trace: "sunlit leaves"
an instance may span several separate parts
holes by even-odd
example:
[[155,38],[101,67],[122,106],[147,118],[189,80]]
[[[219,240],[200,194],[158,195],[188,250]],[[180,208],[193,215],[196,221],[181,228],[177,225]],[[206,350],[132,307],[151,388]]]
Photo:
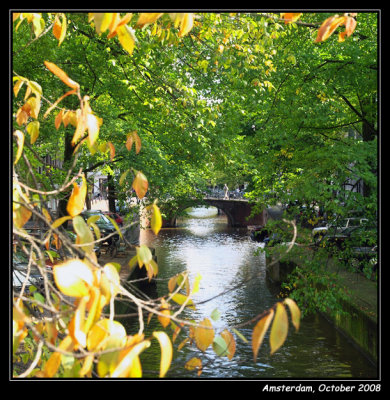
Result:
[[290,308],[292,322],[297,332],[299,328],[301,312],[295,302],[291,298],[286,298],[283,302],[279,302],[272,308],[258,321],[253,330],[252,337],[252,349],[254,357],[254,361],[256,361],[257,355],[260,347],[263,342],[266,333],[272,322],[269,339],[270,343],[270,355],[274,354],[283,344],[287,338],[288,330],[288,318],[286,309],[284,303]]
[[138,131],[133,131],[127,134],[126,147],[128,151],[130,151],[134,142],[136,154],[137,154],[140,152],[141,146],[141,140],[137,132]]
[[192,299],[188,298],[189,297],[185,295],[180,293],[176,293],[172,296],[172,300],[178,304],[180,305],[187,304],[185,305],[189,308],[195,309],[194,303],[193,303]]
[[[61,364],[62,353],[58,352],[53,352],[45,364],[43,372],[44,372],[44,376],[50,378],[54,376],[57,372],[57,371]],[[67,335],[60,343],[58,347],[59,349],[64,351],[68,351],[73,347],[73,343],[72,339],[70,335]]]
[[127,25],[123,25],[118,28],[117,31],[119,41],[124,49],[131,55],[133,52],[135,46],[136,38],[133,29]]
[[180,29],[178,34],[180,38],[186,35],[191,31],[193,26],[194,14],[192,13],[170,13],[169,15],[171,19],[174,23],[174,26],[177,28],[180,24]]
[[47,61],[44,61],[45,66],[65,84],[73,89],[79,89],[79,84],[71,79],[69,77],[64,71],[55,64],[51,62]]
[[120,283],[120,279],[119,274],[117,270],[113,264],[107,263],[103,268],[103,274],[102,274],[100,286],[102,294],[109,300],[111,297],[115,297],[119,290]]
[[33,24],[32,25],[32,29],[34,33],[36,38],[37,38],[41,35],[44,30],[45,24],[45,22],[41,14],[42,13],[14,13],[14,17],[13,21],[14,21],[19,18],[20,20],[16,26],[15,29],[16,30],[18,29],[20,24],[25,20],[29,23]]
[[173,354],[172,346],[171,342],[167,334],[164,332],[155,331],[154,333],[153,331],[153,336],[157,339],[160,345],[161,351],[160,370],[159,377],[161,378],[165,376],[170,366],[172,359],[172,352]]
[[[56,14],[55,19],[53,26],[53,34],[56,38],[59,41],[58,46],[60,46],[64,39],[66,35],[67,26],[67,22],[66,15],[62,13],[58,14]],[[61,23],[60,20],[60,15],[61,17]]]
[[77,235],[76,240],[76,244],[82,245],[81,247],[85,252],[90,253],[93,251],[93,235],[91,230],[82,217],[77,215],[77,216],[73,217],[73,226],[75,231]]
[[356,21],[353,17],[348,15],[344,15],[340,17],[339,15],[335,15],[326,19],[322,24],[318,31],[317,37],[315,42],[319,42],[327,40],[332,33],[341,25],[345,25],[345,31],[339,34],[339,41],[344,41],[346,36],[350,36],[355,29],[356,25]]
[[149,280],[156,276],[158,272],[158,266],[156,262],[153,258],[153,256],[149,248],[146,245],[136,246],[136,255],[129,260],[129,265],[132,269],[138,262],[139,269],[145,266]]
[[63,294],[73,297],[81,297],[86,296],[89,292],[89,290],[93,283],[93,273],[90,267],[84,262],[78,259],[71,259],[61,263],[57,264],[53,266],[53,274],[55,282],[57,286]]
[[153,203],[152,208],[151,227],[152,231],[157,235],[160,230],[162,226],[162,218],[159,207],[155,204],[154,205]]
[[31,144],[35,143],[35,142],[39,135],[39,131],[40,125],[39,121],[32,121],[27,125],[26,129],[30,136],[30,142]]
[[150,340],[145,340],[131,346],[127,349],[122,350],[119,355],[120,362],[116,365],[111,374],[111,377],[142,377],[141,365],[138,357],[140,353],[150,346]]
[[16,164],[19,160],[22,154],[24,145],[24,135],[22,131],[18,130],[17,130],[13,133],[16,138],[17,148],[16,156],[15,157],[14,164]]
[[128,13],[122,18],[120,18],[119,13],[89,13],[89,21],[94,20],[96,30],[99,35],[105,32],[108,28],[109,32],[106,38],[110,39],[116,36],[118,36],[119,41],[123,48],[130,54],[133,52],[136,40],[133,29],[127,25],[130,21],[132,17],[132,13]]
[[73,217],[81,213],[84,208],[87,191],[87,183],[84,174],[82,176],[82,184],[80,188],[75,182],[73,185],[73,190],[67,204],[67,211],[69,215]]
[[13,221],[14,225],[18,228],[22,228],[24,225],[30,218],[33,212],[24,205],[29,204],[29,200],[28,196],[24,193],[19,184],[14,182],[13,189]]
[[148,189],[148,181],[146,177],[141,171],[137,171],[134,180],[133,179],[132,187],[135,191],[139,199],[145,198],[144,197]]
[[284,19],[285,23],[286,24],[297,21],[300,17],[303,14],[301,13],[281,13],[281,17]]
[[[108,319],[104,319],[97,322],[92,328],[88,334],[87,342],[87,346],[89,350],[96,349],[104,350],[115,349],[119,349],[125,346],[127,338],[125,328],[119,322]],[[117,351],[108,352],[101,355],[97,367],[98,374],[102,377],[107,375],[113,373],[118,364],[120,354],[120,350],[115,350]]]
[[137,27],[141,28],[145,25],[153,23],[161,16],[164,14],[162,13],[140,13],[136,24]]

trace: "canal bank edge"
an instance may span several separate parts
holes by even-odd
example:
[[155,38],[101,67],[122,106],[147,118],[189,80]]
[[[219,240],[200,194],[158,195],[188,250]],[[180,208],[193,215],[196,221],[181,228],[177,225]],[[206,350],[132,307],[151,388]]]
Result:
[[[340,306],[344,313],[336,313],[335,317],[327,313],[320,313],[373,363],[377,365],[378,359],[378,295],[377,283],[369,280],[360,274],[343,270],[342,271],[332,259],[323,261],[329,271],[336,272],[339,278],[338,285],[347,288],[348,293],[346,300],[340,300]],[[266,269],[267,279],[276,284],[280,285],[294,269],[297,266],[304,267],[303,260],[309,257],[312,250],[305,248],[296,246],[287,254],[282,255],[286,251],[286,246],[275,246],[266,258]]]

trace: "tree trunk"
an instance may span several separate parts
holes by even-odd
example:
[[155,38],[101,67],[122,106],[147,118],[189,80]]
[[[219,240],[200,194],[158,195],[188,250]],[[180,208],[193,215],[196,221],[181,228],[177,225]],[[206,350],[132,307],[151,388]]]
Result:
[[[64,160],[63,165],[65,170],[70,167],[70,163],[72,159],[73,155],[73,147],[71,143],[72,138],[74,133],[68,132],[65,133],[64,156]],[[71,193],[71,189],[66,193],[61,193],[61,197],[58,203],[58,209],[57,213],[59,218],[68,215],[66,208]],[[63,225],[62,225],[64,229],[66,229],[69,221],[65,221]]]
[[115,205],[116,195],[115,188],[113,180],[113,176],[110,174],[108,174],[107,179],[108,191],[107,196],[108,194],[108,201],[109,211],[111,212],[115,212]]

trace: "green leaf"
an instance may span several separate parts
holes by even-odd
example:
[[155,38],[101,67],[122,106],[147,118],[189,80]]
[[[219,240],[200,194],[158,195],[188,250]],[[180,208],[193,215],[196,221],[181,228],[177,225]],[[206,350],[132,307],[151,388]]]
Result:
[[149,264],[153,257],[151,252],[149,248],[145,245],[142,245],[136,248],[136,249],[139,267],[141,268],[144,264]]
[[228,348],[227,344],[224,339],[220,336],[216,336],[218,337],[215,337],[213,342],[212,345],[214,352],[220,357],[227,356],[228,354]]
[[81,244],[89,244],[85,246],[81,246],[84,251],[89,252],[93,251],[94,246],[92,242],[94,241],[93,235],[89,227],[81,216],[77,216],[73,217],[73,225],[74,229],[78,236],[78,243]]
[[215,308],[210,315],[210,316],[214,321],[218,321],[219,320],[221,315],[218,309],[216,308]]

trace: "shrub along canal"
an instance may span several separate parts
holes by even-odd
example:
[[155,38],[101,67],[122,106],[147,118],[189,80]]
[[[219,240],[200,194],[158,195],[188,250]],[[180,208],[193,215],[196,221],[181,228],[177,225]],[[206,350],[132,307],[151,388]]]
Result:
[[[216,208],[196,208],[190,210],[190,216],[180,220],[177,228],[162,229],[157,237],[149,230],[141,231],[141,243],[155,248],[159,270],[155,295],[160,296],[168,293],[168,278],[186,269],[189,273],[191,283],[199,273],[202,277],[199,292],[194,295],[196,310],[185,309],[185,316],[198,321],[220,313],[220,318],[212,323],[217,334],[226,328],[230,330],[249,320],[278,301],[276,289],[266,279],[265,257],[263,253],[256,254],[260,243],[252,242],[246,229],[228,227],[225,215],[217,215]],[[290,323],[288,336],[282,347],[270,357],[268,331],[255,363],[251,347],[251,336],[253,324],[237,328],[248,341],[247,343],[236,336],[236,353],[231,361],[226,357],[217,357],[211,346],[203,353],[194,346],[185,346],[178,352],[177,347],[186,336],[180,334],[174,344],[174,359],[166,378],[197,378],[196,371],[186,371],[184,364],[193,357],[201,357],[203,364],[203,371],[199,378],[235,379],[240,378],[258,379],[279,378],[319,378],[377,378],[377,369],[368,359],[353,346],[319,314],[303,318],[298,333]],[[158,376],[160,357],[160,349],[156,340],[141,356],[144,377]],[[155,316],[146,327],[145,334],[162,328]],[[129,319],[121,322],[131,330],[137,325],[137,321]],[[256,279],[248,279],[254,275],[258,275]],[[223,295],[215,296],[226,291]]]

